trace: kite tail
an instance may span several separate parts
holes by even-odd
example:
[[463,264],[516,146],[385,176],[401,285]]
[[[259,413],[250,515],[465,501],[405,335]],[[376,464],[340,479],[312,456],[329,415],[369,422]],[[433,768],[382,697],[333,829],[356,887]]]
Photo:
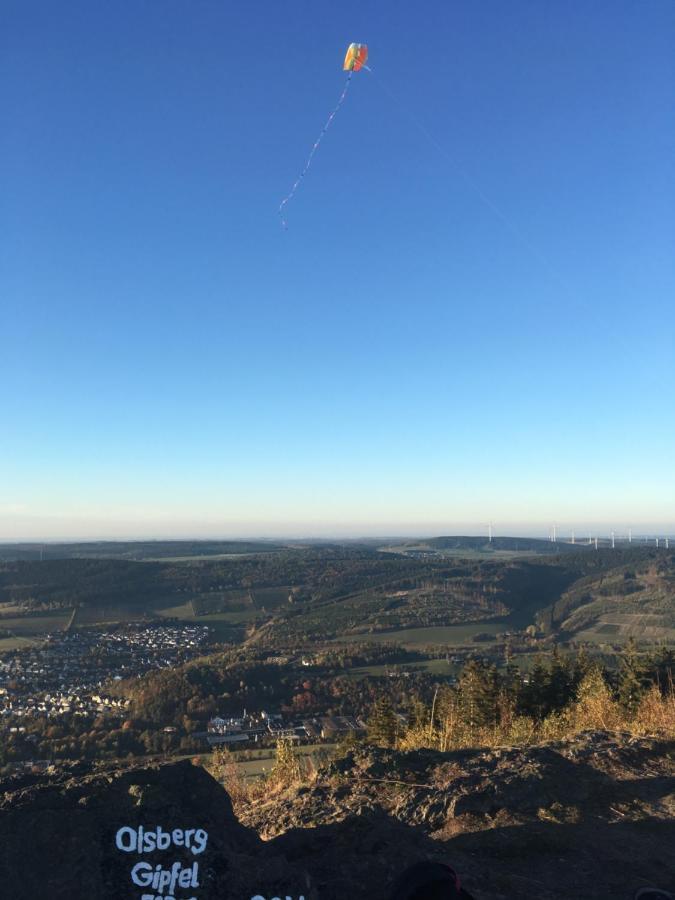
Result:
[[336,105],[328,118],[312,148],[304,167],[296,180],[287,196],[282,201],[278,210],[283,228],[287,230],[287,223],[284,217],[284,207],[293,197],[311,165],[314,155],[331,123],[344,101],[348,91],[353,73],[351,70],[347,77],[344,88]]

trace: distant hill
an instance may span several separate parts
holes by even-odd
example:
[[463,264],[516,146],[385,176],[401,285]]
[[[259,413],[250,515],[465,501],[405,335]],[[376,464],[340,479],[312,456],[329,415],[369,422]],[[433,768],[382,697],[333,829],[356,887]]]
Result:
[[[273,643],[332,640],[348,635],[371,634],[414,628],[427,630],[429,643],[435,642],[431,629],[483,621],[502,622],[505,628],[521,629],[535,622],[546,635],[612,644],[633,636],[645,642],[675,642],[675,551],[641,546],[596,549],[569,545],[557,554],[535,552],[532,547],[555,547],[551,542],[517,538],[498,538],[501,547],[527,547],[526,552],[476,554],[479,538],[443,537],[428,541],[429,553],[383,552],[353,544],[293,548],[264,543],[267,552],[170,558],[139,561],[103,557],[0,561],[0,626],[12,630],[11,617],[76,607],[97,612],[98,619],[83,615],[80,625],[95,621],[123,621],[169,609],[178,617],[225,616],[223,622],[264,624],[256,639]],[[435,553],[434,547],[465,547],[464,551]]]
[[[613,566],[591,571],[578,578],[565,589],[554,603],[537,612],[537,620],[544,629],[550,632],[583,640],[611,643],[632,637],[636,640],[650,642],[675,642],[675,553],[643,552],[638,554],[630,553],[615,557]],[[603,558],[611,557],[613,551],[600,551]]]
[[521,537],[493,537],[491,541],[486,536],[441,536],[433,538],[397,543],[392,543],[391,547],[406,551],[468,551],[488,554],[501,552],[518,553],[531,553],[553,555],[570,552],[575,553],[591,549],[590,545],[558,541],[554,542],[544,539]]
[[196,541],[110,541],[67,543],[32,543],[0,544],[0,561],[41,561],[63,559],[123,559],[128,560],[196,558],[214,556],[223,556],[270,552],[277,552],[285,548],[284,544],[268,541]]

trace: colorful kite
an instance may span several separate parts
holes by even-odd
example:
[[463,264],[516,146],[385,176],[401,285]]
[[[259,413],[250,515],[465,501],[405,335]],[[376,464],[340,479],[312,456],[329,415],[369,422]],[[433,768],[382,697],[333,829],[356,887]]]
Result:
[[362,44],[353,43],[348,47],[344,62],[343,70],[348,71],[359,71],[366,63],[368,56],[368,50],[367,45]]
[[333,119],[342,105],[346,97],[353,73],[357,72],[363,68],[369,69],[365,64],[368,57],[368,46],[364,44],[351,43],[347,50],[342,70],[349,72],[346,82],[336,106],[330,114],[325,124],[313,146],[303,169],[293,185],[289,193],[282,201],[279,208],[279,214],[283,228],[288,228],[284,215],[284,207],[293,197],[311,165],[313,157]]

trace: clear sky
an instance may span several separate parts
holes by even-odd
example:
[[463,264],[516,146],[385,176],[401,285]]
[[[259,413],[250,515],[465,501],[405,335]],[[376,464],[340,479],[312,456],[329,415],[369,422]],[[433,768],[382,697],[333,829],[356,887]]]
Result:
[[[455,0],[296,0],[225,3],[220,0],[117,0],[113,3],[5,0],[0,11],[0,376],[0,539],[60,537],[411,533],[477,530],[492,518],[496,532],[545,529],[549,522],[675,530],[675,56],[675,4],[670,0]],[[350,41],[369,43],[372,73],[358,73],[294,200],[287,206],[288,232],[276,214],[343,86],[342,57]]]

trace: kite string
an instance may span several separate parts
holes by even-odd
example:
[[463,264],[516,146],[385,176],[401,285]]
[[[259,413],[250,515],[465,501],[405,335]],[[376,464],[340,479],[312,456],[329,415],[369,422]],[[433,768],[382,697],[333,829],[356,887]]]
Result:
[[[448,150],[445,146],[441,144],[423,123],[370,68],[364,66],[378,85],[403,114],[422,132],[427,139],[455,170],[486,207],[494,214],[530,254],[537,259],[552,281],[560,286],[569,298],[577,298],[578,292],[567,279],[532,240],[526,235],[516,222],[503,211],[485,192],[477,182]],[[591,304],[589,308],[591,315],[601,330],[606,332],[606,324],[596,311],[595,306]],[[627,353],[631,353],[632,347],[618,335],[615,337],[617,344],[621,344]]]
[[478,198],[528,250],[531,254],[539,259],[540,263],[559,279],[558,275],[544,255],[529,239],[512,219],[504,213],[495,202],[490,199],[476,181],[464,168],[454,156],[434,136],[420,119],[405,105],[401,101],[388,86],[369,69],[372,78],[398,108],[424,135],[440,154],[452,165],[459,175]]
[[332,121],[342,105],[346,97],[352,78],[353,70],[350,70],[340,97],[335,107],[330,114],[317,139],[312,147],[311,151],[303,169],[293,185],[289,193],[282,201],[278,210],[282,225],[287,230],[287,223],[284,217],[284,207],[293,197],[311,165],[315,153]]

